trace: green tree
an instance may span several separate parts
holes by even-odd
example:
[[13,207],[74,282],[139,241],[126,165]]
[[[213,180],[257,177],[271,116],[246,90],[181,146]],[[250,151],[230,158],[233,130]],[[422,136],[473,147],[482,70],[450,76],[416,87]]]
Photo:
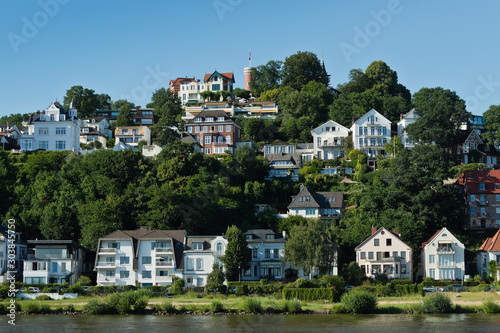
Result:
[[73,101],[74,106],[77,110],[80,118],[93,116],[94,112],[101,107],[101,102],[99,98],[99,95],[95,94],[95,90],[84,88],[81,86],[73,86],[72,88],[68,89],[64,98],[64,107],[67,109],[72,101]]
[[361,284],[364,273],[356,262],[351,262],[347,265],[345,265],[343,272],[343,276],[347,284],[351,284],[352,285],[357,286]]
[[249,252],[244,234],[239,228],[234,225],[227,228],[226,237],[227,241],[228,241],[224,257],[221,259],[224,265],[226,275],[229,281],[235,281],[239,279],[241,270],[245,268],[250,258]]
[[307,224],[295,225],[291,230],[287,241],[285,244],[285,260],[295,266],[302,269],[311,275],[314,269],[318,269],[320,274],[328,273],[332,267],[336,264],[338,248],[330,228],[325,222],[318,219],[308,219]]
[[258,66],[253,70],[252,75],[252,81],[250,82],[250,86],[253,94],[258,97],[264,92],[267,91],[278,88],[280,86],[282,75],[282,68],[283,62],[271,60],[266,65],[262,65]]
[[119,110],[120,109],[126,104],[130,105],[130,109],[135,108],[135,104],[126,100],[127,99],[118,99],[120,100],[113,101],[111,104],[111,109],[115,110]]
[[207,282],[205,286],[206,290],[219,290],[224,287],[225,275],[222,270],[222,266],[217,263],[213,263],[212,270],[209,274],[207,278]]
[[[320,61],[314,53],[308,52],[302,52],[300,51],[286,58],[282,70],[282,86],[289,86],[296,90],[301,90],[303,86],[304,86],[311,81],[315,81],[323,84],[327,86],[329,83],[329,79],[327,75],[325,78],[324,69]],[[275,88],[273,87],[269,89]]]
[[248,91],[244,89],[239,88],[235,88],[233,91],[233,95],[236,97],[246,99],[248,100],[249,99],[251,95],[250,91]]
[[387,154],[389,154],[393,156],[398,155],[401,151],[405,149],[400,136],[392,136],[391,141],[384,144],[384,148]]
[[126,103],[120,108],[120,111],[117,117],[116,124],[114,124],[118,127],[125,126],[130,126],[134,125],[133,117],[131,113],[130,114],[131,109],[131,105]]
[[214,98],[214,93],[211,91],[204,91],[200,93],[200,95],[203,99],[205,102],[212,101]]
[[483,115],[484,120],[484,124],[485,130],[482,136],[483,139],[487,141],[491,145],[495,143],[500,143],[500,105],[491,105],[487,111]]
[[468,122],[470,114],[465,110],[465,101],[460,98],[455,92],[438,87],[436,88],[423,88],[413,95],[413,102],[415,106],[416,121],[405,128],[411,140],[422,143],[430,143],[434,142],[442,147],[448,147],[456,143],[461,136],[459,129],[464,124]]
[[101,110],[109,110],[111,107],[111,97],[107,94],[99,94],[98,93],[97,98],[99,102],[99,106],[98,109]]
[[172,135],[178,136],[174,131],[169,128],[170,127],[182,128],[182,123],[181,119],[183,110],[180,100],[173,95],[170,91],[164,88],[160,88],[153,93],[152,99],[152,103],[155,113],[156,121],[155,125],[151,126],[152,137],[152,141],[160,145],[163,145],[172,141]]
[[497,262],[494,260],[492,260],[488,262],[488,274],[493,280],[494,282],[497,278],[497,274],[498,270]]

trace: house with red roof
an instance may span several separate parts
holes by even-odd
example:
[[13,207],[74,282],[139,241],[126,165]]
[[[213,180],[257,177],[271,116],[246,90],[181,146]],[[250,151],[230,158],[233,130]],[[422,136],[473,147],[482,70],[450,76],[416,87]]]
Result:
[[500,170],[474,170],[472,171],[466,171],[460,175],[455,184],[461,187],[465,195],[466,203],[468,208],[465,226],[470,229],[496,228],[500,227]]
[[[481,246],[477,251],[477,270],[484,280],[488,274],[488,263],[491,261],[496,261],[498,267],[500,267],[500,229],[493,237],[487,238]],[[494,280],[500,280],[500,275],[498,269]]]
[[424,277],[430,277],[439,280],[462,280],[465,272],[465,263],[464,258],[465,247],[446,227],[439,230],[431,237],[426,242],[422,243],[422,253],[421,257],[422,267],[424,271]]

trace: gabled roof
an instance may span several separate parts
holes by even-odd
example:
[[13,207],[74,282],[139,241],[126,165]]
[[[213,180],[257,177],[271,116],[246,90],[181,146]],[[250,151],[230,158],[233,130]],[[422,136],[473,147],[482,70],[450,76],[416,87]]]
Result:
[[379,229],[367,238],[359,245],[354,249],[357,250],[359,249],[366,244],[371,240],[376,237],[383,232],[386,233],[387,233],[393,236],[393,238],[400,242],[406,246],[411,249],[412,248],[403,241],[401,239],[398,235],[393,232],[390,231],[383,227],[380,227]]
[[205,74],[204,77],[203,81],[206,82],[214,75],[219,75],[226,79],[234,81],[233,82],[233,83],[235,82],[234,77],[234,73],[230,72],[226,73],[220,73],[216,71],[211,74]]
[[[342,208],[344,203],[343,202],[343,192],[317,192],[309,191],[304,185],[301,190],[288,206],[288,209],[301,208]],[[301,201],[300,197],[309,197],[309,201]]]
[[[500,170],[490,170],[486,171],[480,170],[469,170],[463,172],[456,181],[455,184],[458,185],[465,186],[466,193],[471,194],[500,194],[500,174]],[[485,183],[485,190],[479,190],[479,183]]]
[[[349,133],[350,129],[332,120],[328,120],[328,121],[322,124],[311,130],[311,133],[316,133],[316,131],[324,127],[336,127],[340,128],[345,131]],[[331,132],[326,132],[329,133],[334,134],[338,131],[333,131]]]
[[496,234],[492,237],[491,238],[487,238],[478,250],[478,252],[500,252],[500,230],[498,230]]
[[426,245],[431,243],[434,239],[438,238],[439,236],[440,235],[446,232],[448,236],[448,234],[452,236],[462,247],[463,245],[449,230],[445,227],[436,232],[434,235],[425,242],[422,243],[422,248],[424,249]]
[[370,115],[374,115],[378,117],[379,119],[384,120],[389,123],[392,123],[387,118],[374,109],[371,109],[371,110],[364,114],[363,116],[359,117],[353,118],[351,129],[352,131],[352,126],[354,126],[354,124],[360,124],[365,122]]
[[[240,127],[240,126],[236,124],[232,118],[223,110],[204,110],[200,112],[195,116],[195,117],[187,121],[187,124],[196,124],[203,125],[207,123],[207,122],[204,122],[207,117],[213,117],[214,119],[213,125],[214,124],[218,123],[222,125],[223,124],[232,123],[236,126]],[[224,122],[220,122],[216,120],[220,117],[224,117]],[[197,122],[196,120],[197,118],[201,118],[203,122]]]
[[[290,161],[293,165],[293,167],[301,168],[300,167],[302,159],[301,158],[301,154],[293,153],[289,154],[287,153],[285,154],[266,154],[266,159],[271,162],[276,161]],[[285,165],[281,166],[277,165],[275,165],[271,167],[279,170],[280,166],[282,168],[291,168],[290,166]]]
[[[280,234],[276,233],[271,229],[252,229],[245,232],[244,235],[251,235],[251,239],[247,238],[247,242],[250,243],[285,243],[286,241]],[[270,239],[267,239],[266,235],[274,235],[274,238]]]

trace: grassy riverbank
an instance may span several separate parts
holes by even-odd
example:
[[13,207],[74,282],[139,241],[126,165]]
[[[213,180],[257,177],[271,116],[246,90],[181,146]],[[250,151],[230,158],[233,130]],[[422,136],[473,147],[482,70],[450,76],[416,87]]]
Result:
[[[141,296],[146,302],[143,309],[135,311],[134,299],[130,305],[120,301],[120,294],[116,294],[114,302],[110,297],[90,296],[82,296],[75,299],[53,300],[39,300],[35,301],[16,299],[16,304],[22,313],[58,313],[79,312],[84,313],[88,311],[88,303],[101,304],[105,310],[105,304],[116,309],[119,302],[124,309],[123,313],[139,313],[150,314],[154,313],[185,314],[238,313],[342,313],[342,303],[331,303],[327,301],[311,301],[305,302],[280,300],[272,297],[239,297],[232,295],[208,295],[202,298],[192,294],[179,295],[172,298],[156,297],[149,298]],[[442,293],[447,296],[453,305],[452,312],[460,313],[467,312],[491,312],[492,310],[484,311],[485,301],[489,300],[489,307],[497,305],[500,312],[500,296],[495,292],[474,292],[452,293]],[[418,313],[424,300],[433,294],[427,294],[427,296],[413,295],[398,297],[378,297],[375,313]],[[3,301],[2,309],[6,309],[7,301]]]

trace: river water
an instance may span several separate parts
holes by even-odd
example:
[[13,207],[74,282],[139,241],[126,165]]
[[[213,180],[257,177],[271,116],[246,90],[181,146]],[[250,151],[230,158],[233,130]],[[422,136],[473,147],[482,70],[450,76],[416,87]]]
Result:
[[132,331],[144,333],[155,332],[193,332],[197,333],[208,332],[354,332],[479,332],[500,332],[500,315],[474,314],[418,315],[399,315],[241,315],[195,316],[182,315],[172,316],[145,316],[141,315],[119,316],[103,315],[99,316],[37,315],[17,316],[15,328],[8,324],[5,315],[0,326],[0,332],[48,332],[52,333],[67,332],[102,332],[106,333]]

